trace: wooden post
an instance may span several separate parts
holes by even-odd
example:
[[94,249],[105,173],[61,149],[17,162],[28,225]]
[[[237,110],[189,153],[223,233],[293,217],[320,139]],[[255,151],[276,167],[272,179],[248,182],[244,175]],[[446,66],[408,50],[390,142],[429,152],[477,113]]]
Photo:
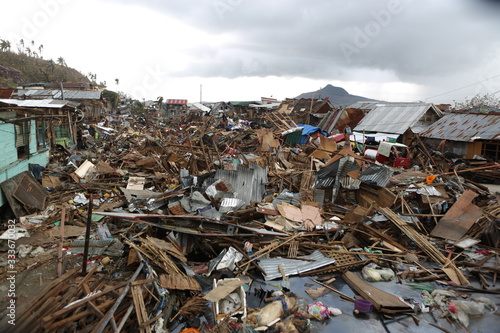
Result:
[[63,205],[61,214],[60,229],[60,238],[58,254],[58,277],[61,277],[63,273],[62,271],[63,257],[62,251],[64,240],[64,227],[66,211],[66,207]]
[[90,192],[89,194],[89,198],[88,215],[87,221],[85,238],[84,251],[82,265],[82,274],[85,275],[87,271],[87,264],[89,248],[90,234],[91,224],[92,218],[93,200],[93,196]]

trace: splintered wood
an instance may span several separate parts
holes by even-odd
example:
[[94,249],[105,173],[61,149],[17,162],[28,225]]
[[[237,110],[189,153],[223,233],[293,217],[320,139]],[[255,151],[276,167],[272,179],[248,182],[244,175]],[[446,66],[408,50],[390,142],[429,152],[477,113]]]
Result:
[[391,210],[387,208],[379,208],[379,211],[392,221],[394,224],[430,257],[435,261],[450,268],[456,274],[449,274],[448,277],[453,281],[461,285],[468,284],[469,282],[467,278],[463,274],[455,265],[455,264],[446,257],[423,236],[414,229],[407,224],[407,223]]
[[[165,273],[168,274],[174,273],[185,277],[185,275],[169,257],[165,252],[165,247],[156,243],[151,237],[146,238],[148,239],[139,238],[141,245],[137,245],[129,240],[124,238],[124,242],[129,245],[133,248],[137,249],[140,253],[147,257],[153,263],[158,266],[162,268]],[[174,253],[178,253],[175,250]]]
[[184,304],[179,310],[177,314],[171,319],[173,320],[178,316],[182,316],[189,319],[197,317],[205,311],[207,307],[207,300],[203,298],[203,295],[195,295],[187,300]]

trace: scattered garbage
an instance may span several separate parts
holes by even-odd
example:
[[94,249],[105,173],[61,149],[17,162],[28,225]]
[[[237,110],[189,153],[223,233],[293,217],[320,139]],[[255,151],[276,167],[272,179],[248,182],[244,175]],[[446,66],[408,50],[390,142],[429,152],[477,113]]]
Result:
[[[488,318],[497,308],[494,300],[480,295],[499,293],[495,287],[500,257],[499,242],[500,206],[497,195],[472,178],[498,180],[500,164],[481,159],[465,160],[450,159],[425,142],[417,134],[400,144],[396,134],[356,133],[351,142],[349,133],[319,121],[315,126],[304,124],[294,112],[252,110],[251,120],[236,112],[230,116],[189,114],[170,116],[167,121],[152,110],[148,117],[131,116],[126,122],[111,117],[106,124],[85,128],[86,149],[75,146],[52,148],[50,164],[37,169],[39,178],[23,175],[1,184],[16,220],[3,229],[1,267],[9,267],[9,241],[14,240],[18,275],[44,265],[58,268],[58,277],[44,284],[19,316],[23,319],[18,331],[106,331],[120,325],[122,331],[185,332],[250,332],[266,330],[312,332],[354,318],[390,318],[392,326],[404,321],[405,331],[411,331],[408,320],[439,314],[469,328],[481,317]],[[453,331],[447,320],[437,318],[419,323],[427,329],[434,324]],[[324,114],[331,121],[342,117]],[[37,191],[35,195],[27,195],[29,187]]]

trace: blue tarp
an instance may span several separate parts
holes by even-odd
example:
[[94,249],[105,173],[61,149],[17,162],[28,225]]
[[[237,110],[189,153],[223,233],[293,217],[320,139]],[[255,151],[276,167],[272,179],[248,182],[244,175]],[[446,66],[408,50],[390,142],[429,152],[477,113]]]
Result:
[[305,125],[299,124],[298,127],[302,127],[303,128],[301,137],[300,138],[298,142],[298,144],[302,145],[307,143],[308,137],[310,135],[314,133],[319,132],[323,135],[326,136],[328,136],[327,132],[326,132],[318,127],[313,126],[309,125]]

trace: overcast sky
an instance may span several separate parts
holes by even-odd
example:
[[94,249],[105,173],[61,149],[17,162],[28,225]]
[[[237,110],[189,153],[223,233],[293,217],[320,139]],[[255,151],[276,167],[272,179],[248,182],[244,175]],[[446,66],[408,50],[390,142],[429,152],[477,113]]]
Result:
[[63,57],[68,65],[85,73],[97,73],[97,81],[106,81],[109,89],[127,93],[137,98],[155,99],[159,97],[200,101],[200,84],[204,101],[237,100],[258,100],[261,96],[282,99],[318,89],[328,84],[345,88],[349,93],[386,101],[428,101],[438,103],[452,103],[477,94],[500,93],[500,3],[492,0],[266,0],[141,0],[22,0],[3,4],[0,37],[10,40],[14,48],[20,37],[28,44],[44,45],[43,57],[47,59]]

